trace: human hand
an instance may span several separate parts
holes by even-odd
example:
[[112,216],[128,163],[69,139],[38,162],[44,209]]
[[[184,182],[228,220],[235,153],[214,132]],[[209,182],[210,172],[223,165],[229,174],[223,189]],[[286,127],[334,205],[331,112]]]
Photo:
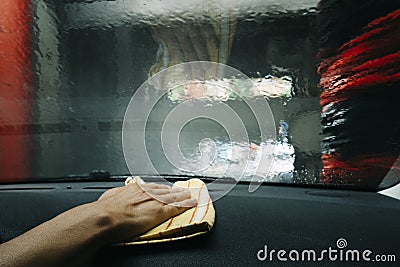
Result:
[[103,193],[97,201],[81,205],[66,211],[13,239],[0,245],[0,266],[20,267],[45,266],[84,266],[85,262],[99,249],[107,245],[127,240],[144,233],[150,229],[196,205],[197,201],[191,198],[190,190],[151,183],[138,185],[137,183],[132,183],[125,186],[111,189]]
[[111,226],[108,231],[107,242],[117,242],[124,241],[144,233],[170,218],[179,214],[196,205],[197,201],[191,198],[191,194],[189,190],[177,187],[173,187],[152,183],[138,185],[137,183],[130,183],[128,185],[111,189],[103,193],[97,201],[93,203],[100,210],[103,217],[103,222]]

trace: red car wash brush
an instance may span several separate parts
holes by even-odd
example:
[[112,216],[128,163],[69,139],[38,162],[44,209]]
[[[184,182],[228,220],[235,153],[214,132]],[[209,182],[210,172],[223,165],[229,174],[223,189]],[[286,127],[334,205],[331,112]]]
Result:
[[321,62],[319,68],[321,93],[320,95],[322,131],[325,136],[322,143],[322,156],[323,170],[321,175],[323,183],[356,185],[365,189],[376,189],[389,170],[399,170],[400,166],[394,164],[399,155],[400,149],[400,123],[398,103],[400,96],[400,7],[399,2],[387,1],[368,1],[353,3],[349,1],[321,1],[319,7],[319,19],[321,34],[321,47],[320,54]]

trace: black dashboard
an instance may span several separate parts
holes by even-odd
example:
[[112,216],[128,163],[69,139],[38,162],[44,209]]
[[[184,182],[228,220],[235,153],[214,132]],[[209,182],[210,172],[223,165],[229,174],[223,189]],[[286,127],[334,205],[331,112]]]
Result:
[[[317,263],[310,260],[298,261],[289,260],[281,261],[276,257],[277,250],[296,251],[310,250],[321,251],[330,247],[339,251],[337,242],[340,238],[347,243],[343,249],[363,251],[367,249],[372,251],[370,257],[373,261],[373,255],[394,255],[396,261],[381,263],[385,266],[399,266],[400,256],[399,246],[400,234],[400,201],[377,193],[355,191],[263,185],[255,193],[249,193],[247,184],[238,184],[229,194],[214,203],[216,211],[216,222],[210,234],[190,239],[161,244],[131,246],[127,247],[108,247],[99,252],[93,260],[92,266],[246,266],[269,264],[273,266],[280,265],[288,266],[309,265],[368,265],[377,263],[362,261],[356,262],[337,259],[333,261],[326,257],[322,261]],[[74,206],[96,200],[102,192],[109,188],[122,185],[121,182],[63,182],[59,183],[48,183],[5,185],[0,185],[0,241],[4,242]],[[276,250],[271,262],[270,258],[262,259],[266,247],[268,252]]]

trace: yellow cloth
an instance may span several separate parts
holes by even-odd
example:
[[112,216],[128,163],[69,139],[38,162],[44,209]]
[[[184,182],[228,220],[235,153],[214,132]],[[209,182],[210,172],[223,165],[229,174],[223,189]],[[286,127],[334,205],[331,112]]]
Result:
[[[215,219],[215,211],[207,187],[204,182],[199,179],[191,179],[187,181],[177,181],[173,186],[188,188],[191,192],[192,197],[197,199],[198,205],[177,216],[173,217],[142,235],[133,239],[132,241],[119,244],[122,245],[131,245],[153,243],[157,243],[177,240],[184,239],[204,234],[209,232],[213,226]],[[143,181],[138,177],[132,178],[128,178],[125,183],[136,182],[142,183]]]

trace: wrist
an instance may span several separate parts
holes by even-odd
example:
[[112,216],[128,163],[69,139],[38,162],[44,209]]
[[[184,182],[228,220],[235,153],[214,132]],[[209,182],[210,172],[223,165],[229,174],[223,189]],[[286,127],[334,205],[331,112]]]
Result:
[[110,213],[105,210],[96,202],[89,203],[74,208],[79,210],[77,215],[81,219],[77,221],[77,227],[82,227],[84,224],[85,236],[87,237],[87,241],[93,249],[98,249],[105,246],[110,244],[112,241],[112,232],[115,227],[116,223],[114,219]]

